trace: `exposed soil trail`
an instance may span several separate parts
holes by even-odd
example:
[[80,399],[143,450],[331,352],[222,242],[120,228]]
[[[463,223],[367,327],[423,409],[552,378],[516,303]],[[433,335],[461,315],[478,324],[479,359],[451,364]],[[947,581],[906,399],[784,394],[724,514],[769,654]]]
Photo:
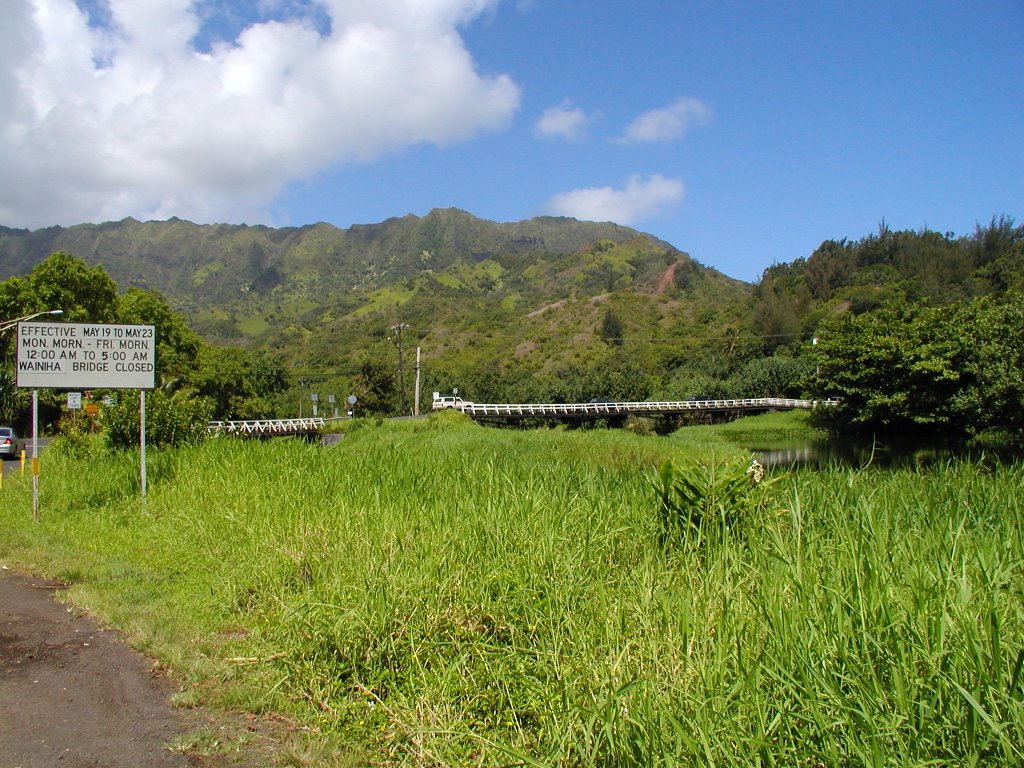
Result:
[[657,295],[663,295],[674,279],[676,269],[679,263],[678,261],[668,266],[668,267],[663,274],[656,288],[655,293]]
[[86,617],[78,616],[53,598],[53,591],[62,587],[59,583],[33,579],[6,571],[0,572],[0,766],[28,768],[48,766],[123,768],[184,768],[190,764],[186,755],[174,753],[165,747],[180,730],[181,724],[169,702],[173,688],[153,674],[146,659]]
[[[228,765],[243,768],[270,765],[274,739],[267,739],[262,723],[241,716],[242,724],[232,722],[227,715],[213,719],[207,711],[175,709],[170,702],[175,688],[144,655],[132,649],[116,634],[54,599],[54,594],[64,588],[62,583],[24,576],[4,568],[0,570],[0,768],[217,768]],[[224,741],[244,748],[210,755],[172,751],[173,742],[201,730],[224,734]]]

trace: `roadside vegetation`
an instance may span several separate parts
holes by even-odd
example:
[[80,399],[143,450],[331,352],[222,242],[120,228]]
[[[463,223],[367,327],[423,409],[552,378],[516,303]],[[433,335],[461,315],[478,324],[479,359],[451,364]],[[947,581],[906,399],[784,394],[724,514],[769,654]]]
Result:
[[726,439],[730,430],[801,430],[798,417],[753,420],[726,429],[694,427],[660,439],[612,429],[505,431],[479,427],[454,414],[439,414],[419,423],[352,422],[341,442],[330,448],[292,440],[248,442],[219,438],[191,447],[150,450],[148,497],[138,499],[137,454],[94,446],[87,460],[57,444],[43,458],[40,523],[33,524],[26,480],[7,479],[0,507],[0,563],[71,581],[68,597],[127,633],[132,642],[170,665],[183,689],[177,701],[283,715],[311,729],[307,747],[281,756],[289,764],[620,766],[754,765],[809,766],[1011,765],[1024,761],[1024,517],[1019,496],[1021,465],[959,463],[882,472],[869,468],[764,474]]

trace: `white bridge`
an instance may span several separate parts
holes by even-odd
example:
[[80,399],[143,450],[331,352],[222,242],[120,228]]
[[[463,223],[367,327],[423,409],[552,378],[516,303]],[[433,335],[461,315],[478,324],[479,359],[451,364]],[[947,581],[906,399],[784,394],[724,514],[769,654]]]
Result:
[[735,412],[802,409],[806,410],[837,405],[837,399],[814,400],[779,398],[622,402],[593,401],[588,403],[544,404],[482,404],[463,400],[457,397],[445,397],[435,396],[432,406],[434,410],[455,409],[475,418],[564,418],[568,417],[587,418],[610,416],[676,414],[698,412]]
[[295,419],[236,420],[226,421],[210,421],[207,426],[207,432],[212,435],[233,435],[249,437],[262,437],[311,435],[319,433],[325,424],[325,418],[299,418]]
[[[839,401],[834,399],[816,400],[773,398],[667,401],[617,402],[600,401],[583,403],[484,404],[467,401],[460,398],[435,396],[432,406],[434,410],[454,409],[478,419],[553,418],[587,418],[694,413],[720,413],[802,409],[809,410],[837,405]],[[328,420],[324,418],[298,418],[290,419],[209,421],[206,429],[210,435],[231,435],[247,437],[304,436],[319,434]]]

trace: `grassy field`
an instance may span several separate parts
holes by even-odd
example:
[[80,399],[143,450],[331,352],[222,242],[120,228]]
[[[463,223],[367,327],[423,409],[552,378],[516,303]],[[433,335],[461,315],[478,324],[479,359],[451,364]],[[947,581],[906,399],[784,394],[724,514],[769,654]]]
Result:
[[[663,439],[617,431],[498,431],[442,415],[411,424],[354,424],[337,447],[216,440],[190,451],[149,451],[149,496],[138,499],[137,457],[96,455],[86,460],[44,453],[40,523],[33,524],[27,482],[7,479],[0,506],[0,563],[70,580],[68,598],[98,614],[171,666],[184,686],[178,701],[285,714],[313,728],[323,750],[294,764],[609,766],[743,765],[814,766],[1011,765],[1024,761],[1024,518],[1020,501],[1021,467],[966,464],[886,472],[840,469],[777,475],[757,487],[747,482],[747,460],[726,442],[729,430],[692,428]],[[666,459],[694,488],[710,529],[665,528],[657,477]],[[766,420],[764,428],[792,432],[798,422]]]

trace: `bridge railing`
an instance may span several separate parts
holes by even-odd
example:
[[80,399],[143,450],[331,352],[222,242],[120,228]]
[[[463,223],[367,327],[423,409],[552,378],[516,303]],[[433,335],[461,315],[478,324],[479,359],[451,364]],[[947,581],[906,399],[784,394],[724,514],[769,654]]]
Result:
[[299,419],[232,420],[208,422],[207,432],[212,435],[269,436],[302,435],[318,432],[324,427],[325,419],[321,418],[303,418]]
[[838,404],[836,400],[814,400],[783,398],[749,398],[735,399],[668,401],[570,403],[562,404],[540,403],[515,404],[477,403],[464,401],[448,402],[435,408],[454,408],[470,416],[496,417],[592,416],[640,414],[666,414],[707,411],[766,410],[813,409],[820,406],[832,406]]

